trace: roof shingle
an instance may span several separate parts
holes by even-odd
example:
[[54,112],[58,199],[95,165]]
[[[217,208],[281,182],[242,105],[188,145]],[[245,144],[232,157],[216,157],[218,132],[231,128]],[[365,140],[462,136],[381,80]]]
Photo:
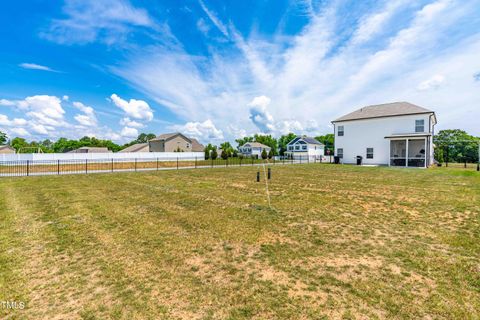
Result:
[[433,113],[433,111],[427,109],[407,102],[393,102],[395,103],[390,103],[375,105],[366,106],[355,111],[345,115],[331,122],[338,122],[342,121],[363,119],[385,117],[405,115],[427,113]]

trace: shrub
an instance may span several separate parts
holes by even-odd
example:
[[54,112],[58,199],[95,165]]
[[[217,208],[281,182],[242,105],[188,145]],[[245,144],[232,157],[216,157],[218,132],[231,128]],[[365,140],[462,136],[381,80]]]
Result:
[[263,148],[261,155],[262,159],[265,159],[263,160],[267,159],[268,155],[265,148],[264,150]]
[[271,159],[273,158],[274,154],[273,149],[270,149],[269,153],[268,154],[268,158]]
[[222,150],[221,154],[221,158],[224,160],[228,159],[228,155],[227,151],[223,150]]
[[216,149],[214,149],[213,151],[212,149],[211,158],[211,159],[215,160],[216,158],[217,160],[218,154]]

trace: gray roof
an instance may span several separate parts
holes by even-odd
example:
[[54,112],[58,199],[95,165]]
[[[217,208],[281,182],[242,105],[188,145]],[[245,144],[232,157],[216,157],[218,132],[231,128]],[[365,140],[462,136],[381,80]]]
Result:
[[166,141],[178,135],[180,135],[187,139],[190,143],[190,139],[181,133],[177,132],[173,133],[170,133],[162,134],[158,136],[157,137],[150,140],[151,141],[155,141],[164,140]]
[[[147,147],[150,145],[147,143],[138,143],[127,147],[119,151],[119,152],[123,153],[124,152],[138,152],[142,149]],[[148,152],[148,151],[149,150],[145,151]]]
[[337,122],[342,121],[362,119],[385,117],[406,115],[415,114],[430,113],[434,113],[434,112],[425,108],[406,102],[393,102],[395,103],[390,103],[375,105],[366,106],[362,108],[341,117],[331,122]]
[[302,140],[309,144],[311,144],[324,145],[313,137],[301,136],[297,136],[297,137],[290,141],[287,145],[293,144],[297,142],[297,141],[301,139]]

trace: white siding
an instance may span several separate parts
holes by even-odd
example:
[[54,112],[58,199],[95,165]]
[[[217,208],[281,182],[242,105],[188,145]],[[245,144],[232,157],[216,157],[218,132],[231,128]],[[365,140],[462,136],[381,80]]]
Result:
[[[425,119],[425,132],[429,132],[433,126],[429,124],[430,114],[421,114],[419,115],[410,115],[369,119],[345,121],[335,123],[335,156],[338,148],[343,148],[343,163],[355,163],[357,155],[363,156],[363,164],[381,164],[388,165],[390,156],[390,140],[384,138],[393,134],[400,134],[415,133],[415,120]],[[367,148],[373,148],[374,154],[373,159],[367,159],[366,154]],[[338,126],[344,126],[344,136],[338,136]],[[433,160],[433,147],[431,149],[432,158]]]

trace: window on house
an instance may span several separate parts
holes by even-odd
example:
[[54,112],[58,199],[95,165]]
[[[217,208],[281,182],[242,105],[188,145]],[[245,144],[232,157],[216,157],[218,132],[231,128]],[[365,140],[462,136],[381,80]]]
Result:
[[424,129],[424,121],[423,119],[421,120],[415,120],[415,132],[425,132]]
[[293,150],[293,146],[289,146],[288,148],[289,150]]
[[338,130],[337,133],[338,131],[338,136],[344,136],[344,126],[338,126]]
[[369,159],[373,159],[374,157],[374,148],[367,148],[366,151],[366,158]]
[[300,150],[300,146],[298,145],[296,145],[295,148],[295,150]]
[[305,145],[303,145],[302,148],[302,150],[307,150],[307,146]]
[[337,151],[337,155],[339,158],[343,158],[343,148],[338,148]]

